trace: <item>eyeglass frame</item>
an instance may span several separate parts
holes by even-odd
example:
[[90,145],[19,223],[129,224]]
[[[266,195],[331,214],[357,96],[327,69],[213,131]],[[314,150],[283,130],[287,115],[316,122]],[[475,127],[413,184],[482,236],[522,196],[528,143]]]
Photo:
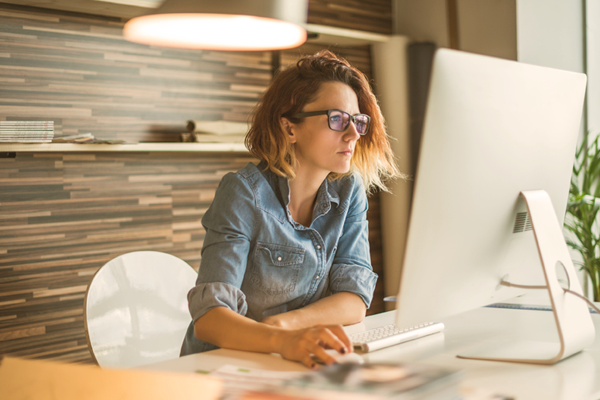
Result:
[[[301,118],[313,116],[324,115],[328,115],[328,127],[332,130],[338,132],[343,132],[347,130],[350,125],[350,121],[354,124],[356,129],[356,116],[361,115],[367,117],[367,125],[364,133],[357,132],[360,136],[364,136],[368,133],[370,126],[371,118],[369,115],[360,113],[352,115],[342,110],[336,109],[331,109],[329,110],[321,110],[317,111],[301,112],[294,115],[293,118]],[[330,113],[333,111],[338,111],[349,116],[348,125],[342,130],[335,129],[331,127],[330,120]]]

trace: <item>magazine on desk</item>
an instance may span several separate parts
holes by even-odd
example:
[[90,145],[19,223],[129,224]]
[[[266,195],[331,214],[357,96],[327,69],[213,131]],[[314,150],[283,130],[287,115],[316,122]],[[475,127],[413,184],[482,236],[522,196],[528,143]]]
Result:
[[256,400],[260,399],[279,400],[364,400],[418,400],[422,399],[435,400],[452,400],[461,398],[459,387],[461,372],[426,365],[410,364],[405,365],[374,363],[356,364],[349,363],[345,364],[335,364],[284,382],[277,386],[258,391],[249,391],[240,396],[239,400]]

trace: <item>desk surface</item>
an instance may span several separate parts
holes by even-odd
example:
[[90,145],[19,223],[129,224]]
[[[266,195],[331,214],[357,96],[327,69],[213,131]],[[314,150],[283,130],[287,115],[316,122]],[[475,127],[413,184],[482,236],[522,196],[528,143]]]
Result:
[[[483,390],[514,397],[518,400],[539,399],[550,400],[579,399],[600,400],[600,314],[592,315],[597,334],[593,347],[551,366],[457,359],[456,354],[463,350],[489,341],[510,339],[551,341],[558,340],[552,312],[543,311],[488,308],[481,308],[443,319],[446,327],[444,332],[414,341],[362,355],[366,362],[415,362],[463,370],[465,374],[462,383],[463,387]],[[227,364],[270,370],[288,371],[307,370],[298,363],[287,361],[275,355],[221,349],[213,351],[191,355],[177,359],[149,365],[139,368],[178,372],[211,371]],[[348,334],[394,322],[394,311],[368,316],[363,323],[346,327]]]

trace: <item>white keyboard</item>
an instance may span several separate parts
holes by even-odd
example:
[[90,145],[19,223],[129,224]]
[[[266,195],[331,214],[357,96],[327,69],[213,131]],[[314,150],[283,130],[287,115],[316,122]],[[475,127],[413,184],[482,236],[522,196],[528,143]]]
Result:
[[353,344],[354,348],[363,352],[368,352],[377,350],[394,345],[402,343],[440,332],[444,330],[444,323],[439,323],[430,322],[403,329],[397,329],[393,324],[353,334],[349,336]]

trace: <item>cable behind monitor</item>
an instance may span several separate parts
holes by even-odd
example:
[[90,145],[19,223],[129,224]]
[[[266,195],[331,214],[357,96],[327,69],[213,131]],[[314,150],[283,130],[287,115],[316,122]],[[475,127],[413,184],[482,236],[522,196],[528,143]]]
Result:
[[[500,283],[500,285],[508,287],[512,287],[526,289],[548,289],[548,286],[536,285],[525,285],[517,284],[502,280]],[[596,307],[594,303],[584,296],[578,293],[567,288],[563,288],[564,293],[568,293],[580,298],[587,302],[590,307],[600,314],[600,308]]]
[[[558,332],[559,343],[529,341],[525,342],[513,341],[500,344],[496,343],[459,354],[458,358],[543,364],[553,364],[579,352],[594,343],[595,333],[589,310],[581,301],[574,301],[567,293],[586,299],[581,295],[582,291],[549,195],[544,190],[521,191],[527,206],[546,282],[546,286],[532,286],[509,283],[506,277],[501,280],[500,285],[532,289],[540,289],[544,288],[548,290]],[[559,283],[557,269],[566,272],[568,288],[563,288]]]

